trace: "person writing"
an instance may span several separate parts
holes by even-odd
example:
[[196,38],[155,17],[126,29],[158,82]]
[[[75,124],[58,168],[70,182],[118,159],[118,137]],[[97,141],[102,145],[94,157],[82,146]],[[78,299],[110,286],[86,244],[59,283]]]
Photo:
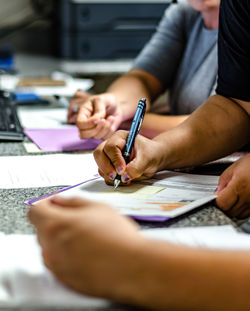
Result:
[[[214,92],[216,84],[217,66],[217,35],[219,8],[220,0],[212,0],[208,1],[202,0],[180,0],[177,4],[173,4],[167,9],[155,34],[136,59],[131,70],[117,80],[108,88],[106,93],[92,96],[80,91],[76,93],[70,105],[68,116],[68,122],[77,124],[81,138],[105,139],[111,136],[116,129],[123,125],[122,123],[132,118],[135,112],[136,104],[141,97],[147,97],[148,109],[141,131],[142,134],[148,137],[152,137],[181,123]],[[159,108],[162,113],[166,113],[167,105],[155,108],[154,100],[167,89],[169,93],[169,103],[171,115],[157,114],[153,112]],[[81,107],[77,115],[74,111],[75,105]]]
[[[37,229],[38,238],[42,248],[45,263],[60,281],[80,292],[109,299],[128,304],[136,305],[156,310],[213,310],[244,311],[250,309],[250,252],[207,250],[200,248],[191,248],[148,240],[141,235],[135,222],[119,214],[106,205],[76,198],[68,199],[58,197],[31,207],[29,215],[31,221]],[[112,173],[116,173],[119,167],[119,175],[130,177],[128,183],[135,178],[149,177],[159,170],[199,164],[227,154],[248,142],[250,137],[250,93],[249,88],[250,56],[250,4],[248,0],[222,0],[220,13],[219,52],[218,94],[212,97],[179,126],[150,140],[142,136],[137,136],[130,162],[126,165],[121,154],[128,133],[124,131],[116,132],[110,139],[100,145],[95,153],[100,172],[107,182],[113,183]],[[245,217],[250,215],[250,154],[228,167],[220,178],[218,192],[217,205],[231,216]]]

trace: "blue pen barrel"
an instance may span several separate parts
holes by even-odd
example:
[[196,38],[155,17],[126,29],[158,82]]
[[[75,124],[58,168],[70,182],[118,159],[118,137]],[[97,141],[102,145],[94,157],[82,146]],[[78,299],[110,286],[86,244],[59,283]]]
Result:
[[130,130],[128,135],[126,144],[123,152],[123,156],[127,164],[129,161],[130,153],[131,153],[134,143],[136,136],[137,135],[139,131],[145,114],[146,108],[146,100],[147,99],[143,98],[139,101],[136,111],[136,112],[133,119]]

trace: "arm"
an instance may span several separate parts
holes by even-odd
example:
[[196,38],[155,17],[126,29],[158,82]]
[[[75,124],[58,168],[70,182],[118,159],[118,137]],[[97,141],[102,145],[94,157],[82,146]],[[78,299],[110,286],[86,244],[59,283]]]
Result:
[[160,142],[165,147],[163,151],[165,155],[159,168],[179,168],[189,166],[198,165],[221,157],[233,152],[248,142],[250,138],[250,108],[248,103],[230,99],[217,95],[211,97],[200,107],[196,111],[192,113],[188,119],[175,129],[157,136],[154,140]]
[[118,128],[121,122],[132,118],[136,108],[138,100],[142,97],[146,97],[148,102],[148,110],[152,101],[165,89],[172,83],[182,57],[185,44],[186,14],[189,15],[190,7],[187,3],[179,3],[181,4],[170,5],[158,27],[156,32],[137,58],[131,71],[114,82],[104,94],[94,96],[87,101],[81,109],[78,115],[77,122],[81,138],[87,138],[92,137],[97,139],[101,138],[106,139]]
[[121,181],[125,180],[139,178],[143,176],[148,177],[159,170],[181,168],[201,164],[226,155],[234,151],[248,142],[250,133],[250,120],[249,111],[246,110],[246,104],[228,99],[221,96],[215,95],[207,100],[207,102],[197,109],[190,117],[177,127],[171,130],[161,134],[150,140],[138,135],[135,141],[134,151],[131,157],[131,161],[127,165],[122,157],[121,152],[125,144],[127,135],[125,132],[118,132],[109,140],[100,145],[95,151],[94,155],[98,165],[100,174],[105,178],[106,182],[112,182],[112,176],[119,172],[126,177]]
[[140,132],[143,135],[149,138],[152,138],[179,125],[180,124],[189,117],[187,116],[189,115],[178,115],[174,116],[168,115],[162,115],[151,113],[146,113],[144,120],[141,127]]
[[147,109],[149,109],[151,100],[153,100],[162,92],[163,88],[159,80],[152,75],[142,70],[136,70],[134,69],[117,80],[109,87],[106,93],[98,95],[92,96],[82,101],[81,107],[77,117],[77,126],[78,126],[81,138],[87,138],[92,137],[96,139],[106,139],[116,130],[122,121],[130,119],[135,112],[138,101],[141,97],[146,97],[148,100],[148,104]]
[[176,246],[166,243],[151,241],[142,236],[134,222],[104,205],[80,199],[68,199],[56,198],[51,201],[40,203],[30,209],[29,216],[37,230],[38,238],[42,248],[45,264],[61,282],[82,293],[114,300],[121,303],[136,305],[148,308],[163,310],[214,310],[223,310],[234,311],[249,310],[250,306],[249,294],[250,288],[250,252],[214,251]]

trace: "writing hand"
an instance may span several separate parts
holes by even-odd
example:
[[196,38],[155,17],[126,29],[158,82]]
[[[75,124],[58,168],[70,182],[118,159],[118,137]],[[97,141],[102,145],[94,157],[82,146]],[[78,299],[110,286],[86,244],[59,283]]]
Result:
[[121,182],[124,184],[129,184],[134,179],[142,179],[149,178],[157,172],[160,164],[162,151],[163,149],[160,142],[150,140],[140,135],[137,135],[131,155],[130,161],[127,165],[122,155],[122,151],[126,143],[128,132],[124,131],[117,131],[112,137],[98,146],[94,152],[95,159],[99,168],[99,173],[105,180],[106,184],[113,184],[113,181],[117,173],[121,176]]
[[217,205],[231,217],[245,218],[250,216],[250,154],[237,161],[224,171],[220,178],[217,192],[218,196],[216,200]]

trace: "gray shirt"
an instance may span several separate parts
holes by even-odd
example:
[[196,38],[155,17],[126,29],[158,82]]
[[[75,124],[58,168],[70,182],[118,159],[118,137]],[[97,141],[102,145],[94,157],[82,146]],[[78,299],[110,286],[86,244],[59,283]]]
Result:
[[165,88],[169,90],[169,100],[170,110],[172,114],[189,114],[199,106],[211,95],[215,93],[217,74],[217,30],[209,30],[205,28],[201,14],[193,9],[186,0],[179,0],[177,4],[170,5],[166,10],[156,32],[138,56],[133,64],[133,68],[145,70],[159,79]]

